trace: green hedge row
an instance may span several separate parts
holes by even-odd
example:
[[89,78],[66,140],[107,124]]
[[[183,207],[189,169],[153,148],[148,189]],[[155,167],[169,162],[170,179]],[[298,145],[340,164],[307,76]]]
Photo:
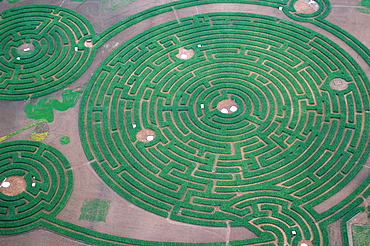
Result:
[[[0,56],[0,71],[6,71],[7,76],[1,76],[0,99],[7,100],[20,100],[45,95],[62,88],[76,80],[88,67],[92,61],[95,53],[95,48],[86,48],[83,41],[87,38],[91,38],[95,35],[94,30],[90,23],[82,16],[77,13],[61,7],[40,5],[29,5],[14,8],[3,11],[0,26],[2,30],[2,39],[1,44],[4,48]],[[31,43],[35,48],[27,52],[19,51],[16,48],[25,43]],[[78,51],[75,51],[75,47],[78,47]]]
[[[8,234],[10,230],[14,233],[25,231],[37,225],[39,219],[48,216],[54,216],[63,208],[69,197],[73,186],[73,175],[68,161],[61,152],[52,147],[42,143],[38,142],[22,140],[0,143],[0,160],[1,180],[14,175],[22,176],[26,181],[26,190],[19,194],[14,196],[7,196],[0,192],[0,198],[1,202],[0,209],[0,222],[1,220],[0,234]],[[34,187],[31,183],[35,183]]]
[[[358,154],[353,147],[346,152],[347,145],[342,138],[351,139],[351,146],[356,146],[366,140],[354,141],[352,136],[360,134],[364,122],[346,111],[348,106],[356,112],[362,113],[365,105],[356,98],[363,93],[357,90],[353,97],[337,98],[344,93],[329,89],[328,83],[335,73],[349,81],[357,78],[355,66],[349,62],[345,53],[336,51],[336,45],[321,35],[300,26],[270,17],[229,13],[225,14],[211,14],[182,19],[181,25],[174,21],[166,23],[135,37],[110,56],[93,76],[90,91],[84,98],[88,105],[83,111],[86,115],[81,119],[87,127],[86,136],[92,147],[90,158],[104,163],[104,177],[115,182],[115,190],[140,206],[165,216],[171,211],[171,216],[181,221],[209,225],[225,225],[221,222],[228,218],[238,222],[245,211],[237,210],[227,213],[227,209],[215,212],[216,204],[231,206],[237,191],[253,191],[255,181],[264,189],[279,181],[286,185],[284,196],[291,200],[294,196],[312,204],[324,201],[328,196],[325,191],[337,192],[352,177],[356,175],[359,165],[351,167]],[[238,102],[241,113],[223,115],[215,108],[219,100],[230,97]],[[156,133],[155,141],[147,143],[138,142],[135,135],[141,128],[152,128]],[[187,60],[179,60],[175,56],[179,47],[195,50],[195,56]],[[197,204],[198,198],[204,196],[208,199]],[[96,163],[95,168],[100,171],[100,164]],[[200,104],[207,106],[202,111]],[[232,151],[230,142],[234,143]]]

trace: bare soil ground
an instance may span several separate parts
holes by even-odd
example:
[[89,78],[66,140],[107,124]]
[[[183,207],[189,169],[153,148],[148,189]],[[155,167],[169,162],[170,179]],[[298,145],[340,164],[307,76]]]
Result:
[[151,129],[143,129],[139,131],[136,136],[137,140],[144,142],[148,142],[153,140],[154,139],[156,135],[155,131],[154,131]]
[[179,52],[176,56],[177,58],[182,59],[189,59],[193,57],[194,55],[194,50],[192,49],[181,48],[180,47]]
[[311,14],[315,12],[316,12],[317,9],[314,4],[310,4],[309,1],[304,0],[300,0],[296,2],[295,2],[294,6],[295,10],[299,13]]
[[0,187],[0,192],[8,196],[14,196],[19,194],[24,191],[25,191],[26,187],[26,180],[21,176],[13,175],[15,176],[10,176],[3,180],[3,184],[5,183],[9,183],[10,185],[6,187]]
[[236,111],[237,109],[238,104],[233,100],[231,99],[223,99],[225,100],[221,100],[217,105],[217,109],[222,112],[223,112],[223,108],[224,110],[226,109],[225,113],[231,113]]

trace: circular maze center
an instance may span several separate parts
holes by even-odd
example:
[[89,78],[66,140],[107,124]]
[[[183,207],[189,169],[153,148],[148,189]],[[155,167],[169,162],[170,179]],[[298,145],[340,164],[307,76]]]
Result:
[[316,1],[312,0],[299,0],[294,3],[294,7],[297,13],[311,14],[316,12],[319,9],[319,5]]
[[330,81],[330,87],[335,90],[342,91],[340,90],[344,90],[348,88],[348,82],[345,80],[341,78],[336,78]]
[[0,192],[1,192],[5,195],[10,196],[14,196],[19,194],[26,190],[26,181],[22,176],[14,175],[15,176],[10,176],[4,179],[1,184],[0,188]]
[[221,113],[228,114],[236,112],[238,109],[238,105],[234,100],[230,99],[223,99],[225,100],[221,100],[217,105],[217,108]]
[[142,142],[149,142],[155,139],[156,135],[155,131],[151,129],[146,128],[141,130],[137,133],[136,137],[137,139],[138,140]]
[[19,46],[18,46],[17,50],[20,55],[23,55],[28,54],[26,55],[32,54],[35,50],[35,46],[31,43],[25,43],[23,44]]
[[194,50],[192,49],[188,49],[181,47],[178,50],[178,54],[176,54],[176,57],[182,60],[186,60],[192,58],[194,55]]

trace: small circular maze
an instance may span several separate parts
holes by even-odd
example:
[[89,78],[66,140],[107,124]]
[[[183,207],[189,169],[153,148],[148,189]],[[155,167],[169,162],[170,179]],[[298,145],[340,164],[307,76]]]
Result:
[[[9,187],[4,188],[0,188],[0,234],[4,234],[24,232],[37,227],[40,220],[46,216],[55,216],[63,208],[69,197],[73,186],[73,175],[71,170],[67,170],[70,166],[68,161],[61,152],[54,148],[39,142],[22,140],[20,141],[11,141],[0,144],[0,182],[4,182],[12,181]],[[25,191],[9,194],[5,189],[11,189],[14,184],[15,178],[26,183]]]
[[[292,230],[297,234],[291,245],[296,245],[303,239],[318,245],[323,237],[327,237],[326,230],[320,231],[312,213],[299,205],[311,208],[339,190],[357,174],[363,163],[369,122],[369,96],[366,87],[367,77],[353,59],[340,47],[322,35],[300,25],[268,16],[248,14],[216,13],[193,16],[162,24],[133,38],[108,57],[92,77],[81,103],[80,127],[85,151],[99,175],[116,191],[134,203],[154,213],[180,221],[202,225],[221,226],[245,226],[257,233],[269,231],[281,242],[290,240]],[[216,107],[222,100],[232,100],[237,106],[237,111],[223,113]],[[153,141],[139,141],[136,136],[141,129],[150,129],[156,133]],[[188,59],[177,58],[181,49],[194,50],[194,56]],[[347,88],[332,89],[330,83],[334,80],[346,82]]]
[[74,81],[88,68],[94,57],[95,53],[95,48],[90,48],[84,47],[84,40],[92,38],[95,33],[90,23],[82,16],[74,12],[67,9],[54,6],[36,5],[31,5],[13,8],[3,11],[0,17],[0,30],[1,34],[0,45],[0,100],[19,100],[46,95],[64,87]]

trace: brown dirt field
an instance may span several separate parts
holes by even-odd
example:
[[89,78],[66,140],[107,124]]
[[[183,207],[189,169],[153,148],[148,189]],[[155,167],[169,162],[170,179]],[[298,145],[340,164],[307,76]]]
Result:
[[233,110],[232,112],[231,107],[238,107],[238,105],[234,100],[230,99],[223,99],[225,100],[221,100],[217,105],[217,109],[220,111],[225,108],[225,110],[226,108],[228,113],[233,113]]
[[341,222],[342,220],[340,219],[328,225],[327,227],[329,235],[330,244],[333,245],[343,245],[342,238],[341,226]]
[[[151,129],[146,128],[141,130],[137,133],[136,137],[137,139],[138,140],[142,142],[149,142],[155,139],[156,135],[155,131]],[[151,138],[153,139],[150,139]]]
[[319,213],[321,213],[328,209],[327,208],[332,206],[332,204],[336,204],[343,200],[347,195],[345,194],[351,194],[366,178],[370,173],[370,168],[367,166],[370,166],[370,158],[369,158],[366,163],[359,172],[354,179],[353,179],[337,193],[332,195],[330,198],[315,206],[314,207],[315,210]]
[[21,176],[15,175],[14,176],[10,176],[6,178],[6,182],[9,182],[11,186],[7,187],[1,187],[0,190],[4,195],[10,196],[14,196],[19,194],[26,190],[26,188],[27,184],[25,179]]
[[301,13],[310,14],[316,12],[315,8],[305,0],[299,0],[294,3],[294,7],[297,12],[297,13]]

